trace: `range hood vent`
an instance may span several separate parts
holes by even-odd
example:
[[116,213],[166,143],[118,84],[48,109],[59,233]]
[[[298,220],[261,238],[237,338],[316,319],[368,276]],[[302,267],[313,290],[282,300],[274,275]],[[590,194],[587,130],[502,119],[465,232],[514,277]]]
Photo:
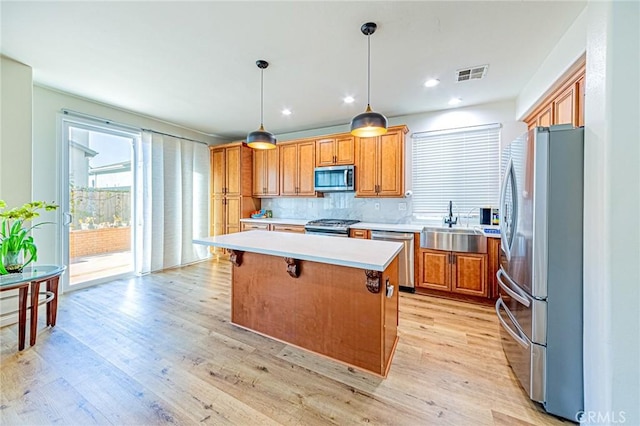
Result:
[[486,75],[488,68],[488,64],[482,65],[456,70],[456,81],[459,82],[472,80],[481,79]]

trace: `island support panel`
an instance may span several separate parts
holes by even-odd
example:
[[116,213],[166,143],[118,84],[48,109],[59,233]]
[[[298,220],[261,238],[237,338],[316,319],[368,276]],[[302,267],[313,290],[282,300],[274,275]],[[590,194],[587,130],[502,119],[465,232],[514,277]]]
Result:
[[[398,262],[396,257],[380,276],[380,293],[372,293],[367,288],[366,270],[309,261],[297,261],[298,278],[289,274],[287,262],[284,257],[245,252],[240,266],[233,266],[232,290],[232,323],[294,345],[338,360],[382,376],[386,376],[397,342],[398,308]],[[387,282],[393,286],[393,293],[388,297]]]

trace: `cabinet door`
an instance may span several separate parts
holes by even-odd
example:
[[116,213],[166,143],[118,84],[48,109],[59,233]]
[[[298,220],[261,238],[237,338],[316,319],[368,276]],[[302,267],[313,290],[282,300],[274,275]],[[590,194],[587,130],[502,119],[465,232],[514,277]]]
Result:
[[398,197],[403,196],[403,169],[404,160],[403,155],[404,151],[403,142],[403,134],[399,132],[391,132],[379,137],[379,151],[378,182],[378,196],[393,196]]
[[551,125],[553,122],[552,111],[552,107],[550,104],[548,107],[543,110],[540,114],[537,119],[537,126],[547,127]]
[[215,195],[222,195],[225,187],[225,177],[226,173],[225,162],[225,150],[223,149],[211,150],[211,192]]
[[570,124],[577,125],[576,108],[575,109],[576,103],[574,94],[575,90],[575,85],[572,85],[558,96],[553,103],[554,115],[554,120],[553,124]]
[[252,192],[254,196],[260,196],[266,193],[267,185],[266,179],[267,177],[267,166],[266,162],[267,158],[266,154],[271,151],[277,151],[277,149],[272,149],[270,150],[254,150],[253,155],[253,179]]
[[483,254],[465,253],[452,253],[452,259],[453,263],[452,268],[453,273],[451,287],[452,292],[476,296],[487,297],[486,272],[486,268],[487,256]]
[[225,163],[226,168],[225,177],[225,195],[239,196],[241,189],[241,147],[239,146],[226,148],[225,153]]
[[298,157],[297,155],[298,165],[297,171],[298,177],[298,188],[297,195],[304,196],[315,196],[314,185],[315,151],[315,142],[306,142],[298,144]]
[[451,253],[449,252],[430,250],[422,250],[422,271],[418,285],[421,287],[439,290],[450,291],[450,284],[451,270],[450,259]]
[[336,141],[333,137],[328,139],[322,139],[316,141],[316,167],[325,166],[331,166],[335,164],[335,151]]
[[212,236],[221,235],[225,233],[225,212],[224,197],[215,195],[212,199],[211,212],[211,223],[210,232]]
[[226,227],[226,234],[240,232],[241,205],[241,197],[228,197],[225,199]]
[[356,142],[357,158],[355,171],[356,177],[356,196],[371,197],[376,197],[377,181],[377,145],[378,138],[356,138]]
[[353,165],[355,162],[355,138],[352,136],[343,136],[345,137],[340,137],[335,140],[335,165]]
[[272,149],[264,151],[265,162],[264,163],[265,171],[265,175],[264,180],[266,191],[265,195],[274,196],[279,195],[279,164],[278,160],[279,150],[277,149]]
[[279,147],[280,167],[280,195],[297,195],[297,144],[290,144],[288,145],[282,145]]

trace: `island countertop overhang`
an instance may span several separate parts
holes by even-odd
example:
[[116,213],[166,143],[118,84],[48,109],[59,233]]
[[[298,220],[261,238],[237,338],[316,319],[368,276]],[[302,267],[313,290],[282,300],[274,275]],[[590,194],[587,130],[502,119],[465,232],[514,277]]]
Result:
[[369,270],[384,271],[402,249],[403,245],[400,243],[385,241],[356,239],[314,235],[255,230],[198,239],[194,239],[193,243],[234,250],[278,256]]

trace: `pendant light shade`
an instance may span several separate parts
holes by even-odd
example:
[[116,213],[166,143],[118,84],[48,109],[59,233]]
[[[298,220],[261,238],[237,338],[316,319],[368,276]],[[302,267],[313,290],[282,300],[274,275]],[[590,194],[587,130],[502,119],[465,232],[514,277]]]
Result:
[[370,59],[370,37],[378,27],[374,22],[369,22],[362,25],[361,32],[367,36],[368,45],[367,82],[367,108],[364,112],[354,117],[351,122],[351,134],[360,137],[371,137],[381,135],[387,133],[388,122],[386,117],[382,114],[373,111],[370,106]]
[[251,132],[247,135],[246,142],[248,147],[255,149],[271,149],[276,148],[276,139],[274,135],[264,129],[263,120],[263,71],[268,67],[269,63],[263,60],[259,60],[255,63],[261,71],[261,105],[260,109],[261,113],[259,129]]

